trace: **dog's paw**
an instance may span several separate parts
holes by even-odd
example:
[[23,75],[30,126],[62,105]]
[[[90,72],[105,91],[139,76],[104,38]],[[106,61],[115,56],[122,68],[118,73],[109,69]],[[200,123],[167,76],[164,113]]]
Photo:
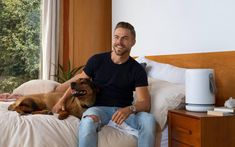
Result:
[[47,115],[48,114],[49,115],[53,115],[53,112],[52,111],[48,111]]
[[8,110],[13,111],[15,110],[15,104],[12,104],[8,106]]
[[66,111],[63,110],[58,113],[59,115],[58,114],[58,119],[62,120],[67,118],[69,115],[70,114]]
[[59,120],[63,120],[67,118],[62,115],[59,115],[58,118]]

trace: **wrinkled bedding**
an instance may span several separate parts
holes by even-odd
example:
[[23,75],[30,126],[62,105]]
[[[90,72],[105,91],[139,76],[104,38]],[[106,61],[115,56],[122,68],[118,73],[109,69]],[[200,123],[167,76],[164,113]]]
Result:
[[56,115],[52,116],[53,115],[37,115],[19,116],[19,114],[13,111],[7,111],[7,108],[10,102],[0,102],[0,131],[1,135],[0,144],[1,147],[53,147],[59,146],[64,147],[72,147],[76,146],[76,130],[79,120],[75,117],[71,116],[67,119],[63,120],[58,120]]
[[[13,102],[0,102],[0,147],[77,147],[77,127],[79,123],[79,119],[73,116],[69,116],[66,120],[61,120],[57,119],[57,114],[51,115],[43,115],[39,114],[35,115],[19,116],[18,112],[12,111],[8,111],[7,108]],[[106,147],[110,146],[115,147],[135,147],[137,143],[137,139],[132,135],[126,134],[108,126],[104,126],[99,133],[98,138],[98,147]]]

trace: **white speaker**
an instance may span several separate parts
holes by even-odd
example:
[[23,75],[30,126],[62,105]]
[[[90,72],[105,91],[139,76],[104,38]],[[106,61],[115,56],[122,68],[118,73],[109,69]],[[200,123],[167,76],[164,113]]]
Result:
[[212,109],[214,108],[215,100],[215,95],[216,89],[215,85],[214,70],[212,69],[187,69],[185,75],[185,80],[186,96],[185,94],[186,100],[186,110],[191,111],[204,112],[210,109]]

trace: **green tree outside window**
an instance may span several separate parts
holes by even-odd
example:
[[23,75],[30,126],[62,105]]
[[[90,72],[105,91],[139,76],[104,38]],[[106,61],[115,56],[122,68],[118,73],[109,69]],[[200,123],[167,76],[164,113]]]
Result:
[[31,79],[37,79],[39,74],[39,65],[41,45],[41,36],[40,31],[41,25],[40,21],[41,15],[41,0],[0,0],[0,92],[10,92],[21,84]]

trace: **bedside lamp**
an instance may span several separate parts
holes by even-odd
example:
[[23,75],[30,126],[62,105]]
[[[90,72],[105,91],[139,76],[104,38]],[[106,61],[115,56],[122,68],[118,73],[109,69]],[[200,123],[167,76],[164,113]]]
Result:
[[191,111],[204,112],[210,109],[212,109],[214,108],[215,100],[215,91],[216,91],[214,75],[214,70],[212,69],[187,69],[185,75],[185,83],[186,93],[185,97],[186,101],[186,110]]

